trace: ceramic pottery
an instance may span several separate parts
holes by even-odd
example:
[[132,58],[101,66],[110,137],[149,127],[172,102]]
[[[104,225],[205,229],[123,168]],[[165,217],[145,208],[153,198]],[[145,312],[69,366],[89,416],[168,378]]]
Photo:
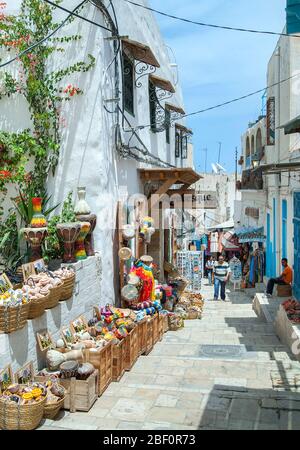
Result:
[[78,200],[74,208],[74,211],[76,215],[87,215],[91,213],[91,210],[88,204],[85,199],[86,195],[86,188],[84,187],[78,187],[77,191],[78,199]]
[[74,247],[76,239],[77,239],[81,229],[81,225],[78,221],[73,223],[58,224],[56,227],[58,235],[61,240],[62,240],[64,247],[63,263],[73,263],[77,261],[74,255]]
[[75,243],[75,256],[77,261],[86,259],[88,257],[87,256],[84,243],[86,237],[90,230],[91,226],[89,222],[81,222],[81,227],[80,232],[77,239]]
[[25,239],[29,244],[31,248],[31,256],[30,261],[32,262],[42,258],[41,246],[48,233],[47,228],[25,228],[22,230]]
[[47,227],[47,222],[45,217],[42,213],[42,198],[38,197],[34,197],[33,199],[32,197],[33,216],[30,223],[30,227],[33,228],[42,228]]
[[90,229],[84,241],[85,249],[87,256],[93,256],[95,255],[94,246],[94,241],[93,232],[95,229],[97,221],[97,216],[94,214],[90,214],[88,215],[76,215],[76,219],[81,222],[89,222],[90,224]]

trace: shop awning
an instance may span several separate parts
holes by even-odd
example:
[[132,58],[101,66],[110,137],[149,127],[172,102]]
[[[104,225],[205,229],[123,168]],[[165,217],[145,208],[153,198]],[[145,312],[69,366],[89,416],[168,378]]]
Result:
[[240,247],[237,242],[234,241],[238,238],[235,238],[234,233],[227,231],[222,238],[221,242],[225,251],[240,251]]
[[140,176],[142,180],[147,181],[158,181],[175,180],[174,184],[183,184],[187,186],[190,186],[198,181],[203,177],[197,173],[191,168],[172,168],[168,169],[160,168],[154,168],[150,169],[139,169]]
[[178,129],[184,133],[188,134],[189,135],[193,135],[193,131],[190,129],[180,124],[176,123],[175,126]]
[[221,223],[208,228],[208,230],[213,231],[213,230],[224,229],[233,229],[234,227],[234,222],[232,218],[231,220],[230,220],[226,222]]
[[153,75],[150,75],[149,78],[153,85],[165,91],[172,92],[170,93],[174,93],[176,92],[175,89],[170,81]]
[[285,135],[296,133],[300,133],[300,115],[299,115],[285,124],[277,128],[280,129],[284,129]]
[[235,230],[235,235],[239,238],[239,243],[263,242],[262,243],[266,241],[266,237],[264,233],[264,227],[244,227]]
[[169,103],[165,103],[165,108],[169,110],[170,111],[172,111],[182,115],[185,115],[185,111],[182,108],[175,105]]
[[132,40],[126,39],[122,39],[123,46],[123,50],[133,58],[138,61],[143,62],[154,67],[160,68],[160,65],[152,51],[149,46]]
[[203,178],[191,168],[172,168],[168,169],[160,168],[154,168],[150,169],[138,169],[140,176],[141,180],[145,183],[149,183],[153,182],[155,187],[159,182],[159,188],[154,192],[151,193],[157,195],[158,197],[170,192],[171,187],[175,185],[182,185],[182,187],[173,192],[179,193],[183,195],[187,193],[187,189],[202,178]]

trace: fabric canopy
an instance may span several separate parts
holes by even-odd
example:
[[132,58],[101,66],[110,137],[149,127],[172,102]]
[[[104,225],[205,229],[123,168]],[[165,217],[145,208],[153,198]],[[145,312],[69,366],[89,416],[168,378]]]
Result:
[[226,222],[221,223],[208,228],[208,230],[212,230],[225,229],[230,229],[234,228],[234,222],[232,218],[231,220],[230,220]]

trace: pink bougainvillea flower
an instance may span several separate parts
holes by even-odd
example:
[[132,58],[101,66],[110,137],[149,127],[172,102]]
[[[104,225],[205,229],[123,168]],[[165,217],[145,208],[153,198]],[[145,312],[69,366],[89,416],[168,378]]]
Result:
[[1,170],[0,173],[0,179],[7,179],[11,178],[12,175],[10,171],[6,170]]

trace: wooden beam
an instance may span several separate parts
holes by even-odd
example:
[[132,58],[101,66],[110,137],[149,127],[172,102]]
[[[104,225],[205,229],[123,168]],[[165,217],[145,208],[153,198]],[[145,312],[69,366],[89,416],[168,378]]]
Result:
[[[176,184],[177,178],[172,177],[172,178],[166,180],[155,193],[151,195],[148,201],[149,206],[149,210],[150,212],[152,206],[153,207],[160,201],[160,197],[166,193],[173,184]],[[155,196],[153,195],[157,196],[156,201],[153,201],[152,203],[152,196]]]
[[175,194],[184,195],[196,195],[196,191],[193,189],[185,189],[181,188],[183,189],[169,190],[168,189],[167,194],[171,196]]

